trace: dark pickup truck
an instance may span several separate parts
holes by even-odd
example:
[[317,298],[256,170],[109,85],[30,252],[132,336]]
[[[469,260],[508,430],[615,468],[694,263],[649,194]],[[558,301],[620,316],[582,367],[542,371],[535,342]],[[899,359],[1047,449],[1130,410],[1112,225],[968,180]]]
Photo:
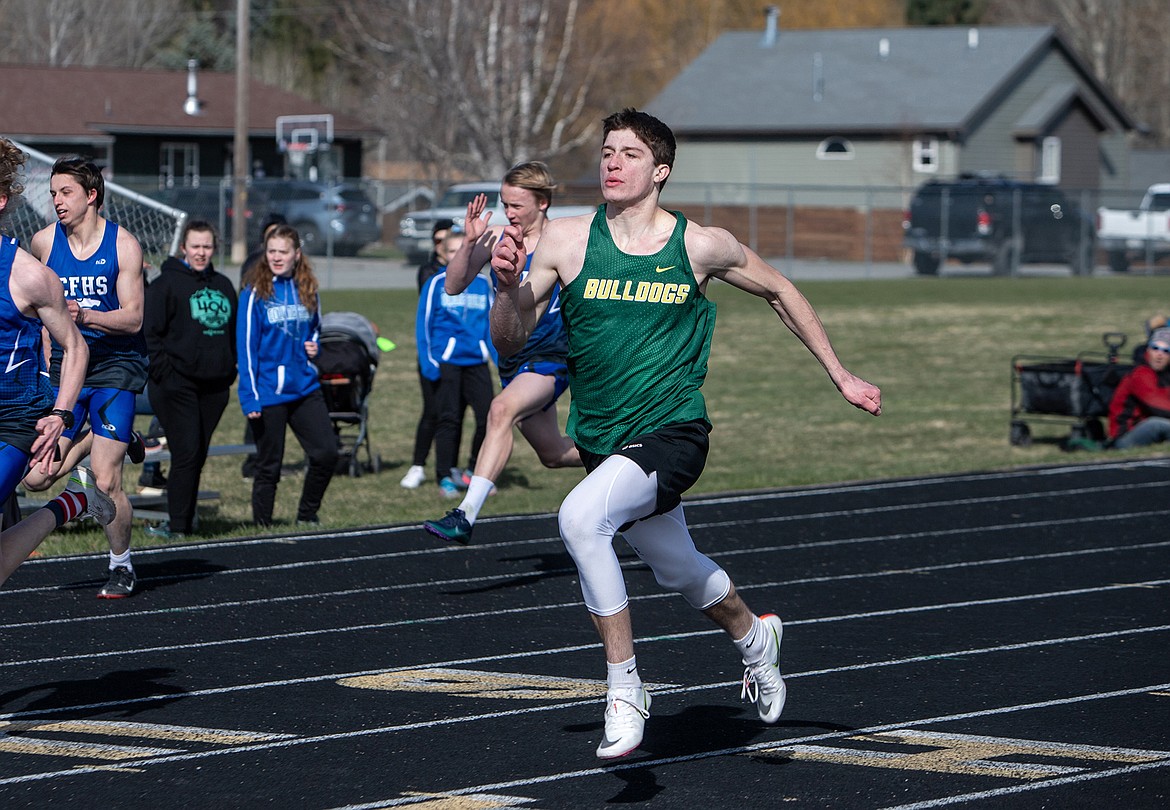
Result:
[[1056,186],[984,177],[964,177],[952,181],[929,181],[916,190],[904,219],[904,245],[913,250],[916,273],[923,275],[937,275],[940,266],[947,258],[965,263],[990,263],[994,275],[1008,275],[1021,263],[1066,263],[1074,275],[1092,274],[1095,245],[1094,222]]

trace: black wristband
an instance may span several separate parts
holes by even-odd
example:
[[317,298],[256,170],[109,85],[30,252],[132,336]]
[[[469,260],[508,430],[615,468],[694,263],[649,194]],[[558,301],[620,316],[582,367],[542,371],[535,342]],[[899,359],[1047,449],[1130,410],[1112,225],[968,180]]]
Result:
[[49,414],[53,416],[57,416],[61,419],[66,430],[71,429],[74,425],[74,415],[71,410],[61,409],[54,409]]

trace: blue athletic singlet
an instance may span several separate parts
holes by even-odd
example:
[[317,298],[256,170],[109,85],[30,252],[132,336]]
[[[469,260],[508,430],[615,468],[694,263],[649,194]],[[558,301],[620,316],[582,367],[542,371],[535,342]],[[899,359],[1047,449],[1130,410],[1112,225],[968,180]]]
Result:
[[13,300],[9,286],[12,267],[18,246],[17,240],[10,237],[0,237],[0,360],[3,364],[3,375],[0,379],[0,440],[28,453],[36,436],[35,422],[52,408],[55,396],[48,378],[43,372],[43,360],[41,338],[42,323],[39,319],[27,316],[18,309]]
[[[107,221],[101,244],[91,257],[79,260],[73,253],[62,223],[55,226],[52,248],[46,263],[61,278],[66,298],[75,300],[83,308],[101,311],[113,311],[120,308],[116,287],[119,268],[117,249],[118,224]],[[147,356],[145,342],[141,332],[130,335],[112,335],[81,325],[80,330],[89,348],[90,355],[85,386],[97,388],[113,388],[141,392],[146,382]],[[50,373],[54,385],[58,385],[62,348],[53,341]]]
[[[521,366],[538,361],[550,361],[565,364],[568,354],[568,345],[560,310],[560,286],[559,282],[554,286],[547,308],[523,348],[512,356],[499,358],[499,376],[505,383],[513,377]],[[533,256],[529,254],[524,271],[521,276],[521,282],[527,277]],[[497,280],[493,269],[492,274],[493,289],[497,286]]]

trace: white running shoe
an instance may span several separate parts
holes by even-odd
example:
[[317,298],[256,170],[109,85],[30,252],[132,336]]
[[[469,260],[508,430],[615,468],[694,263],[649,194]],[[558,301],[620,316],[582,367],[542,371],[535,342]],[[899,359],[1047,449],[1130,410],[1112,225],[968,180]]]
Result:
[[102,491],[94,484],[91,470],[83,466],[78,466],[72,471],[71,476],[64,490],[76,493],[83,493],[86,497],[87,506],[82,515],[92,517],[103,526],[109,524],[116,517],[116,506],[106,493]]
[[405,475],[400,482],[401,487],[409,489],[417,489],[426,479],[426,473],[424,467],[416,465],[410,467]]
[[786,700],[786,686],[780,673],[780,648],[783,632],[782,621],[775,614],[767,614],[760,617],[767,632],[764,658],[758,663],[746,665],[741,692],[741,699],[746,698],[755,703],[761,720],[770,725],[779,719]]
[[651,697],[644,687],[636,688],[612,689],[607,692],[607,704],[604,716],[604,736],[596,752],[597,758],[610,759],[625,756],[637,748],[642,741],[645,722],[650,714]]

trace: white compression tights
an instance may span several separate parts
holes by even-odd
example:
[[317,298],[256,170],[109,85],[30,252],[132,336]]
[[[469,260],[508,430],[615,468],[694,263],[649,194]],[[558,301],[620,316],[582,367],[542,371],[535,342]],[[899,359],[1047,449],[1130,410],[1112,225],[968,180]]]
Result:
[[[657,474],[647,476],[637,464],[627,458],[615,455],[609,457],[572,490],[563,503],[559,513],[560,534],[578,569],[585,603],[591,613],[601,616],[614,615],[626,607],[628,602],[624,578],[612,542],[619,527],[654,512],[657,493]],[[730,589],[730,579],[720,567],[696,549],[679,506],[670,512],[637,522],[623,532],[626,541],[651,569],[659,585],[679,593],[696,609],[705,609],[725,598]]]

